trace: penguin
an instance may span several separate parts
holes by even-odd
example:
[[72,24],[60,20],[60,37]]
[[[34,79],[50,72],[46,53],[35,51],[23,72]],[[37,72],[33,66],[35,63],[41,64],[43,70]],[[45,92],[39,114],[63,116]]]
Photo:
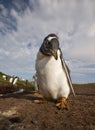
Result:
[[63,58],[62,53],[59,42],[58,36],[56,34],[52,33],[50,34],[44,38],[43,42],[37,54],[36,62],[35,66],[37,74],[37,82],[39,89],[40,94],[43,95],[44,99],[48,100],[52,100],[56,101],[56,107],[60,109],[68,109],[68,105],[67,100],[69,96],[70,92],[71,89],[75,97],[75,93],[73,88],[72,83],[70,76],[70,72],[68,67],[65,62]]

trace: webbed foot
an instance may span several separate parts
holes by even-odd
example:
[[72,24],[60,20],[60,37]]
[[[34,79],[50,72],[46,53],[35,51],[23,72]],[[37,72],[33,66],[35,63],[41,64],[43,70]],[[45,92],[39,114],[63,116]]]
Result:
[[68,106],[67,101],[65,97],[62,97],[58,103],[56,103],[56,107],[59,109],[64,109],[68,110],[69,109]]

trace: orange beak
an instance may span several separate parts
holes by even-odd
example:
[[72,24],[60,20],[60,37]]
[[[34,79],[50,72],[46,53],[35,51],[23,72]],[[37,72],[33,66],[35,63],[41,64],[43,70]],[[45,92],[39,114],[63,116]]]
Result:
[[57,60],[58,59],[57,52],[55,50],[51,50],[52,56],[55,56],[53,57]]

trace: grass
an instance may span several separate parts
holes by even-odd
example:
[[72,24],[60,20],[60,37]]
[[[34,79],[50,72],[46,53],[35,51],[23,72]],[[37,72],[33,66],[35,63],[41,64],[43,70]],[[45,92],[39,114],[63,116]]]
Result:
[[7,76],[7,80],[6,81],[8,81],[9,80],[11,76],[5,74],[1,72],[0,73],[0,82],[5,82],[5,80],[4,80],[2,76],[4,75]]
[[[23,80],[19,78],[19,79],[15,85],[12,85],[9,81],[12,76],[5,74],[1,72],[0,73],[0,93],[7,93],[19,90],[20,89],[24,89],[25,91],[29,91],[34,90],[34,83],[33,85],[32,81],[28,81],[28,80],[23,81]],[[6,75],[7,76],[7,80],[5,80],[3,79],[3,75]]]

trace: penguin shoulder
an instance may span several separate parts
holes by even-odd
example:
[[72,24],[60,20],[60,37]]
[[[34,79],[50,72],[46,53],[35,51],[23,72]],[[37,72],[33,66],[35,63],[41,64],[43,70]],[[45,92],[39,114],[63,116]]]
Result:
[[37,60],[41,60],[47,56],[44,55],[39,51],[37,55]]

